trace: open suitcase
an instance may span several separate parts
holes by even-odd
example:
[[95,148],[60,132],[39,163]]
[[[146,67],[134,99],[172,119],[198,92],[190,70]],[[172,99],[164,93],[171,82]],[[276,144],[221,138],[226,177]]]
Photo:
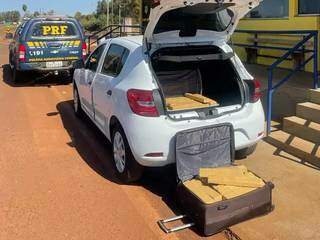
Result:
[[[193,179],[199,175],[200,168],[216,168],[234,165],[234,133],[232,125],[228,124],[222,124],[209,127],[189,130],[178,133],[176,137],[176,160],[178,177],[180,182],[177,187],[177,194],[178,200],[182,208],[186,215],[158,222],[161,228],[167,233],[183,229],[195,225],[197,229],[207,236],[221,232],[231,226],[250,219],[267,214],[273,210],[272,199],[272,190],[275,186],[269,182],[265,182],[264,186],[250,192],[234,198],[223,200],[210,204],[206,204],[195,194],[188,189],[183,182]],[[171,229],[166,228],[165,224],[172,221],[186,217],[192,220],[192,223],[177,228]]]

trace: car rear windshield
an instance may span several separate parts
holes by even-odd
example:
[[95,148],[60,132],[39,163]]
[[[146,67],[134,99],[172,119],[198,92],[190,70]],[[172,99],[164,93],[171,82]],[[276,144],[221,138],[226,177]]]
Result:
[[154,31],[154,35],[155,34],[172,31],[180,31],[180,36],[195,36],[198,30],[205,30],[221,32],[226,30],[231,23],[234,15],[232,11],[228,9],[210,9],[207,4],[207,8],[203,8],[204,6],[193,7],[189,7],[181,8],[169,11],[162,15]]
[[38,22],[40,23],[36,23],[32,26],[30,31],[28,35],[32,38],[67,38],[79,36],[79,32],[77,28],[73,23],[69,22]]

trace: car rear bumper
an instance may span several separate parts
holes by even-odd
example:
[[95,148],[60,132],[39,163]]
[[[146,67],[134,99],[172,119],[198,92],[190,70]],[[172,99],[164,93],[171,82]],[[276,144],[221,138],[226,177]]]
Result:
[[17,67],[17,70],[22,71],[35,71],[44,72],[61,71],[65,71],[72,70],[73,68],[73,63],[76,61],[64,61],[64,65],[62,67],[52,68],[47,68],[46,66],[46,62],[35,62],[23,63],[19,63]]
[[[235,137],[235,149],[238,150],[249,147],[255,144],[263,138],[265,117],[261,103],[260,102],[246,105],[241,111],[231,114],[225,115],[219,118],[207,120],[192,120],[181,122],[176,122],[171,120],[164,116],[156,118],[141,117],[136,115],[132,115],[128,118],[126,118],[122,124],[132,151],[135,158],[141,165],[151,167],[159,167],[175,163],[175,137],[178,132],[189,129],[213,125],[218,124],[229,123],[233,124]],[[163,153],[163,156],[159,157],[148,157],[148,154],[156,154]]]

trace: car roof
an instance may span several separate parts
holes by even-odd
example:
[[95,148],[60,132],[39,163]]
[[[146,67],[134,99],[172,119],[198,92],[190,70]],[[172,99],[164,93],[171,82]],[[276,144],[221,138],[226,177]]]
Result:
[[[139,35],[135,36],[130,36],[115,38],[116,41],[125,41],[136,44],[138,46],[136,47],[141,46],[142,46],[143,42],[143,35]],[[103,43],[107,42],[111,39],[106,39],[106,40],[101,43]]]
[[76,18],[66,16],[62,16],[54,15],[52,16],[41,16],[32,18],[29,20],[50,20],[48,21],[53,20],[59,21],[68,20],[73,20]]
[[143,35],[139,35],[137,36],[132,36],[122,37],[122,39],[136,43],[138,45],[142,45],[143,43]]
[[77,19],[71,17],[55,16],[41,16],[37,17],[31,18],[26,21],[25,21],[27,26],[28,25],[32,24],[36,22],[47,21],[69,21],[73,22],[78,25],[79,25],[79,21],[78,23]]

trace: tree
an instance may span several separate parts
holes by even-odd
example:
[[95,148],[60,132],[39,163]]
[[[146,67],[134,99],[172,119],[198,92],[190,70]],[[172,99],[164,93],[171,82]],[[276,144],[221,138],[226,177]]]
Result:
[[139,0],[112,0],[114,11],[112,14],[114,15],[114,19],[118,19],[114,22],[123,22],[119,19],[118,15],[120,11],[121,13],[121,18],[128,17],[130,17],[134,19],[134,22],[138,23],[139,21],[140,15],[141,1]]
[[24,11],[25,14],[27,12],[28,8],[26,4],[23,4],[22,6],[22,10]]
[[11,18],[12,22],[19,22],[20,18],[20,12],[18,11],[12,11],[11,14]]
[[[79,20],[83,26],[85,30],[92,32],[92,31],[96,31],[106,26],[111,23],[115,24],[120,22],[122,23],[124,18],[128,17],[133,18],[133,23],[139,23],[140,17],[141,0],[98,0],[96,10],[93,14],[84,15],[80,12],[75,13],[75,18]],[[119,12],[122,14],[119,20]],[[109,19],[108,16],[108,10],[109,12]]]
[[108,4],[106,0],[102,0],[97,2],[97,6],[96,13],[98,16],[102,14],[107,14],[108,8]]
[[47,13],[47,15],[51,16],[55,15],[55,11],[51,9],[51,11],[50,9]]
[[20,19],[20,12],[18,11],[8,11],[4,12],[0,12],[0,22],[4,22],[2,21],[9,22],[18,22]]
[[39,17],[40,15],[41,14],[37,11],[36,10],[33,14],[34,17]]
[[82,17],[82,13],[78,11],[78,13],[77,11],[74,17],[79,21],[81,21]]

